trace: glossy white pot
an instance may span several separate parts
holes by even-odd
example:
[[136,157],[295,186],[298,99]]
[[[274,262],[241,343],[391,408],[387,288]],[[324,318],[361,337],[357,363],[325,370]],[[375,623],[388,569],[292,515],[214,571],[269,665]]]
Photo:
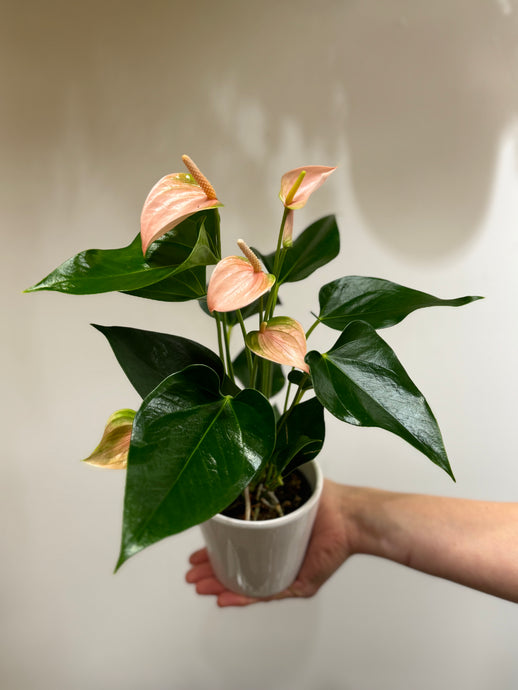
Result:
[[311,533],[323,486],[323,476],[318,464],[314,460],[299,468],[307,479],[313,491],[309,500],[294,512],[275,519],[263,521],[246,521],[229,517],[219,514],[200,526],[206,543],[211,563],[217,578],[230,590],[253,597],[266,597],[279,593],[293,583],[302,564]]

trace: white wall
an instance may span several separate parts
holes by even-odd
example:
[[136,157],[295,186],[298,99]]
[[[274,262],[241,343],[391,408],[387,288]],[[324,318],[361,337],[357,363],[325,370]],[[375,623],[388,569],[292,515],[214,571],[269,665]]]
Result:
[[[201,543],[196,529],[163,542],[133,559],[113,576],[120,530],[124,473],[102,473],[77,462],[91,451],[110,412],[139,403],[103,339],[87,324],[128,325],[180,333],[213,344],[204,316],[193,306],[152,303],[118,294],[77,298],[52,293],[20,294],[64,259],[86,247],[117,247],[128,243],[137,232],[140,208],[149,188],[161,175],[181,169],[180,154],[189,153],[208,174],[224,203],[225,252],[233,252],[237,236],[268,250],[281,216],[277,193],[281,173],[299,165],[318,163],[341,166],[300,215],[298,229],[325,213],[336,212],[342,232],[342,255],[305,285],[291,290],[292,312],[307,324],[321,283],[346,274],[378,275],[444,297],[481,293],[486,299],[459,310],[439,309],[414,314],[398,327],[384,333],[431,404],[441,424],[457,480],[455,484],[416,451],[382,431],[347,427],[330,419],[322,462],[327,475],[337,480],[403,490],[512,501],[518,497],[516,437],[518,246],[517,217],[518,4],[516,0],[358,1],[239,2],[97,1],[4,2],[0,26],[1,152],[3,379],[0,515],[2,528],[0,686],[6,690],[176,689],[180,690],[319,689],[384,690],[454,688],[509,690],[518,686],[516,606],[376,559],[354,557],[314,599],[221,612],[211,599],[198,598],[183,580],[188,554]],[[317,331],[314,344],[326,347],[336,335]]]

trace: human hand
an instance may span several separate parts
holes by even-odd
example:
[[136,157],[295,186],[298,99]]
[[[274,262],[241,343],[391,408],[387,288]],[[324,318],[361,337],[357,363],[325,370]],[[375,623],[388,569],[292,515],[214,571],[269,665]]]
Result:
[[312,597],[329,578],[352,553],[352,526],[344,518],[344,487],[329,480],[325,480],[322,494],[311,538],[302,567],[294,583],[281,593],[268,598],[254,598],[235,593],[225,588],[215,576],[205,548],[194,552],[189,559],[192,566],[186,575],[187,582],[195,585],[198,595],[216,595],[218,605],[222,607],[231,606],[244,606],[262,601],[277,600],[292,597]]

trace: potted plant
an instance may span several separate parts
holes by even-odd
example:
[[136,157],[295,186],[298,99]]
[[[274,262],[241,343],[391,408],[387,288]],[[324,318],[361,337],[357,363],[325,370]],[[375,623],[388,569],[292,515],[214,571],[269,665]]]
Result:
[[[227,586],[247,594],[268,595],[285,588],[294,578],[304,554],[317,504],[323,476],[314,460],[323,446],[325,432],[324,409],[348,424],[380,427],[404,439],[454,478],[437,423],[426,401],[378,330],[397,324],[416,309],[433,306],[460,306],[478,299],[475,295],[446,300],[378,278],[347,275],[324,285],[318,294],[319,310],[308,328],[290,317],[278,294],[283,283],[301,281],[339,255],[339,234],[334,215],[321,218],[293,238],[294,214],[335,169],[313,165],[286,172],[281,181],[282,219],[273,252],[263,253],[238,240],[240,255],[221,257],[219,202],[215,189],[188,156],[182,157],[189,172],[166,175],[152,188],[143,206],[140,233],[126,248],[86,250],[67,260],[26,292],[53,290],[75,295],[117,291],[143,298],[173,302],[196,300],[213,320],[218,353],[186,337],[117,326],[95,326],[107,339],[119,363],[143,400],[139,410],[120,409],[109,418],[100,443],[85,462],[107,468],[127,469],[121,547],[116,569],[146,546],[201,523],[215,570]],[[340,332],[326,352],[307,351],[307,339],[318,325]],[[231,335],[241,338],[240,352],[231,349]],[[207,288],[206,267],[215,264]]]

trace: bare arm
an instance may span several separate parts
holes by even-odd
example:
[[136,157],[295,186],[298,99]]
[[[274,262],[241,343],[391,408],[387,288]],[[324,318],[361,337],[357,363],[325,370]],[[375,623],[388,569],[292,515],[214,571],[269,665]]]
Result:
[[356,526],[356,552],[377,555],[439,577],[513,601],[518,603],[518,504],[489,502],[421,495],[395,493],[365,489],[345,488],[343,510],[349,515],[346,519]]
[[[326,481],[313,534],[304,563],[294,584],[275,598],[295,596],[312,596],[349,556],[358,553],[375,555],[518,603],[518,504],[488,502],[391,492],[342,485]],[[250,604],[258,600],[228,592],[215,578],[204,549],[190,556],[192,567],[186,579],[195,584],[199,594],[217,594],[219,606]]]

